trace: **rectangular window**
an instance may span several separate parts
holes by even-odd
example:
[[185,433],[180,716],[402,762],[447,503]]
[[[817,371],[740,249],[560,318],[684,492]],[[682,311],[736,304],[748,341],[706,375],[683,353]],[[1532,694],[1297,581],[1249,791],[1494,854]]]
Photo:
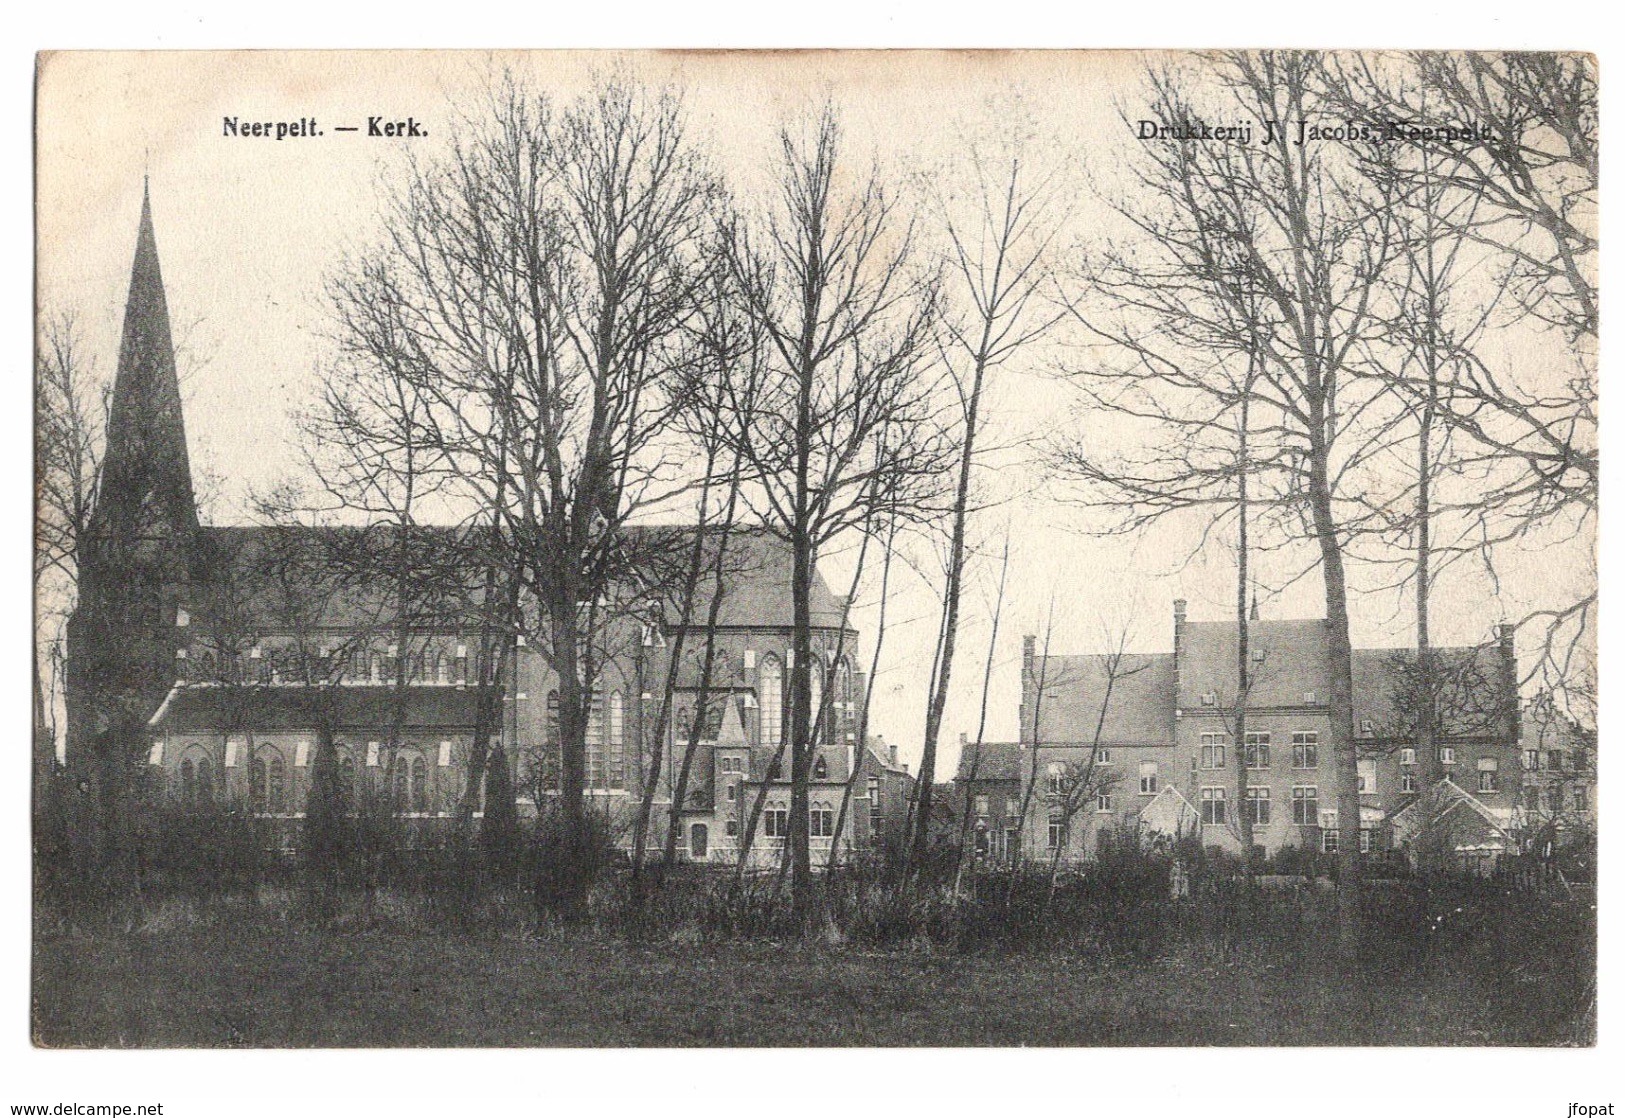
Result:
[[1361,794],[1375,794],[1377,790],[1377,781],[1376,760],[1371,757],[1357,760],[1357,791]]
[[1323,851],[1328,854],[1337,854],[1339,847],[1339,831],[1335,828],[1326,828],[1322,832]]
[[1047,771],[1047,785],[1050,795],[1063,795],[1066,790],[1066,775],[1064,766],[1058,762],[1049,764]]
[[1575,811],[1586,811],[1588,806],[1587,790],[1582,786],[1575,785],[1572,789],[1572,799]]
[[1096,758],[1097,764],[1104,765],[1112,764],[1111,749],[1101,748],[1096,750]]
[[1373,847],[1373,840],[1371,828],[1361,828],[1359,831],[1359,852],[1363,854],[1369,854]]
[[1412,747],[1406,747],[1399,750],[1399,763],[1403,766],[1414,766],[1416,763],[1416,750]]
[[1269,788],[1249,787],[1246,791],[1246,799],[1244,808],[1248,822],[1255,827],[1266,827],[1272,822],[1270,792]]
[[725,823],[725,834],[730,837],[737,837],[738,833],[738,821],[735,819],[728,819]]
[[1266,769],[1270,767],[1270,751],[1271,735],[1267,732],[1257,733],[1249,732],[1245,736],[1246,767],[1250,769]]
[[1141,761],[1139,767],[1139,777],[1140,791],[1141,795],[1155,794],[1158,790],[1158,765],[1156,761]]
[[813,838],[831,838],[834,833],[834,811],[826,807],[814,807],[809,809],[809,836]]
[[1535,771],[1540,768],[1540,751],[1537,749],[1527,749],[1523,751],[1523,766],[1526,770]]
[[1053,851],[1064,845],[1066,826],[1064,820],[1058,816],[1053,816],[1049,818],[1047,838],[1048,849]]
[[1226,821],[1225,805],[1225,789],[1218,787],[1203,787],[1201,791],[1201,811],[1203,825],[1223,825]]
[[1438,759],[1441,764],[1447,765],[1451,765],[1455,764],[1455,751],[1453,747],[1442,747],[1438,749]]
[[1102,791],[1097,796],[1097,811],[1102,812],[1111,812],[1113,809],[1112,796],[1109,791]]
[[1560,770],[1564,768],[1564,753],[1560,750],[1552,750],[1548,752],[1548,768],[1555,770]]
[[1293,786],[1292,794],[1293,824],[1301,826],[1313,826],[1319,824],[1318,793],[1318,786]]
[[772,838],[785,837],[788,833],[788,811],[781,808],[771,808],[764,811],[765,836]]
[[1207,769],[1223,769],[1226,765],[1226,735],[1214,733],[1203,733],[1201,737],[1201,767]]
[[1417,789],[1417,782],[1415,773],[1409,770],[1401,771],[1400,778],[1400,791],[1403,793],[1414,793]]
[[1293,767],[1299,769],[1311,769],[1318,768],[1318,731],[1295,731],[1293,735]]
[[1497,792],[1498,762],[1495,758],[1481,758],[1477,763],[1478,777],[1478,791],[1489,793]]
[[1005,805],[1005,813],[1007,817],[1016,817],[1020,812],[1020,805],[1018,797],[1007,797]]
[[974,797],[974,813],[979,816],[987,816],[990,811],[990,797],[985,794],[979,794]]
[[731,803],[736,801],[737,797],[737,785],[730,781],[726,786],[726,800]]
[[1201,702],[1203,706],[1215,706],[1217,699],[1216,693],[1211,691],[1201,694]]
[[1362,736],[1370,737],[1374,736],[1374,724],[1372,720],[1368,719],[1363,719],[1360,724]]

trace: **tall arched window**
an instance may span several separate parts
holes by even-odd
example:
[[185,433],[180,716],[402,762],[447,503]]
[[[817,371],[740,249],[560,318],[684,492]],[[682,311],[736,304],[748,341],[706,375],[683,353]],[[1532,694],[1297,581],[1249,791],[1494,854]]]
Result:
[[422,813],[427,811],[428,803],[426,780],[427,765],[423,756],[414,755],[410,760],[410,802],[412,811]]
[[609,748],[609,781],[612,788],[623,788],[625,784],[625,749],[624,698],[621,692],[613,691],[610,696],[608,712]]
[[285,762],[278,751],[270,748],[259,751],[255,756],[250,771],[250,801],[253,809],[262,812],[279,813],[285,811],[285,796],[284,791],[286,775]]
[[195,767],[192,760],[187,759],[182,761],[180,768],[180,786],[182,803],[190,805],[196,803],[196,790]]
[[285,787],[286,774],[284,761],[280,753],[273,753],[270,759],[267,794],[266,799],[271,812],[280,813],[286,810]]
[[356,767],[354,758],[346,753],[340,756],[337,763],[338,784],[341,794],[347,803],[353,801],[356,791]]
[[809,745],[814,748],[826,741],[823,729],[828,723],[828,712],[824,709],[823,698],[823,664],[816,653],[808,668],[810,696],[809,717]]
[[548,693],[546,704],[546,744],[557,746],[560,741],[560,700],[558,691],[554,689]]
[[197,802],[202,803],[210,803],[214,799],[212,776],[212,767],[210,761],[206,758],[200,758],[197,762],[195,768],[195,783]]
[[766,747],[777,747],[782,739],[783,693],[783,672],[779,661],[775,656],[769,655],[763,659],[758,682],[761,725],[760,736],[762,745]]
[[448,660],[437,650],[432,656],[432,665],[435,683],[441,685],[448,684]]
[[843,733],[852,731],[855,725],[853,688],[850,661],[844,657],[837,663],[835,681],[835,694],[836,716],[832,721]]

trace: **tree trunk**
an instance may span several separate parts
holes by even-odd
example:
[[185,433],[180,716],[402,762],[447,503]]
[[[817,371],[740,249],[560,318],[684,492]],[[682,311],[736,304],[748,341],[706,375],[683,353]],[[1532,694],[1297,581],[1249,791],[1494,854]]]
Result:
[[789,838],[792,914],[797,927],[805,927],[811,915],[812,891],[809,830],[810,718],[810,673],[813,653],[811,639],[810,597],[814,558],[809,532],[797,531],[793,543],[793,574],[792,578],[794,663],[791,673],[791,709],[792,733]]
[[1330,681],[1329,723],[1330,749],[1337,789],[1336,797],[1338,826],[1337,939],[1339,960],[1350,974],[1358,963],[1361,934],[1361,894],[1359,852],[1360,800],[1357,787],[1358,765],[1353,725],[1352,658],[1343,553],[1334,518],[1327,460],[1329,454],[1317,427],[1311,434],[1309,498],[1314,527],[1322,561],[1327,618],[1327,646]]

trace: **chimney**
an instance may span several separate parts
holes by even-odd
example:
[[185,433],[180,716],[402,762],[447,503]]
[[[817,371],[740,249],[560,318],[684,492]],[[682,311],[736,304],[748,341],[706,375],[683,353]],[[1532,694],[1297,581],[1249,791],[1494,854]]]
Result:
[[960,732],[958,736],[958,742],[962,750],[967,746],[968,742],[967,734],[964,732]]
[[1176,640],[1178,627],[1184,624],[1186,620],[1187,601],[1184,599],[1175,599],[1173,603],[1174,622],[1176,627]]
[[1249,620],[1255,622],[1260,620],[1257,591],[1255,587],[1253,591],[1250,611],[1249,616]]
[[890,766],[894,768],[898,767],[898,760],[897,747],[894,743],[887,745],[887,755]]
[[1510,741],[1515,744],[1521,739],[1521,705],[1518,699],[1518,672],[1515,645],[1516,624],[1503,622],[1496,626],[1496,637],[1503,664],[1504,678],[1503,686],[1508,694],[1505,702],[1508,713],[1508,733]]

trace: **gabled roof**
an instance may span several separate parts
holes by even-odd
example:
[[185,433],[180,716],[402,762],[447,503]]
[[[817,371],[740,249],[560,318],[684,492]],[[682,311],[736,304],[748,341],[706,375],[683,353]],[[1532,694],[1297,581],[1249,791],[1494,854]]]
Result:
[[[315,628],[359,629],[392,625],[395,620],[395,599],[390,571],[399,553],[400,529],[387,523],[362,526],[211,526],[203,529],[200,566],[214,575],[210,584],[193,586],[187,606],[202,623],[252,625],[278,629]],[[761,527],[734,527],[718,562],[721,532],[704,529],[702,572],[690,613],[690,625],[705,625],[720,572],[724,592],[718,607],[719,627],[791,629],[794,618],[791,588],[792,554],[788,542]],[[480,530],[437,525],[415,526],[407,548],[413,585],[420,588],[410,605],[415,628],[455,628],[471,623],[481,595],[478,564],[468,558],[479,553]],[[664,589],[666,626],[675,627],[681,615],[680,598],[696,529],[691,526],[629,526],[615,562],[623,567],[628,593]],[[809,608],[814,627],[835,629],[844,621],[841,601],[815,569]]]
[[1139,825],[1142,830],[1176,836],[1199,822],[1200,814],[1190,801],[1171,784],[1167,784],[1140,810]]
[[1391,818],[1396,837],[1404,840],[1438,824],[1447,817],[1461,809],[1472,811],[1487,825],[1504,838],[1507,819],[1448,778],[1443,778]]
[[[1249,625],[1250,705],[1255,708],[1324,705],[1329,699],[1330,666],[1326,622],[1316,619],[1250,621]],[[1433,650],[1438,669],[1436,692],[1444,737],[1462,737],[1494,733],[1504,709],[1502,663],[1497,645],[1443,647]],[[1405,738],[1414,732],[1404,713],[1407,695],[1422,691],[1415,648],[1353,649],[1351,672],[1356,727],[1369,720],[1377,737]],[[1180,631],[1179,706],[1187,710],[1201,709],[1203,695],[1213,693],[1222,708],[1232,707],[1237,693],[1237,635],[1234,621],[1185,623]]]
[[[718,583],[719,566],[724,590],[719,609],[719,627],[792,628],[794,621],[792,592],[793,552],[789,541],[764,527],[739,526],[727,532],[725,546],[722,532],[716,528],[696,529],[691,526],[647,526],[630,530],[652,541],[664,541],[671,552],[680,555],[685,570],[695,531],[703,531],[703,574],[696,589],[690,624],[703,627]],[[815,567],[810,592],[811,623],[816,628],[839,628],[844,620],[841,599],[832,593],[820,572]],[[665,615],[669,627],[676,626],[680,613],[679,595],[674,590]],[[848,655],[856,654],[856,647],[847,648]]]
[[[1034,662],[1034,677],[1028,685],[1035,692],[1042,680],[1042,699],[1037,708],[1037,741],[1046,745],[1077,743],[1095,744],[1097,724],[1100,730],[1099,746],[1172,744],[1175,731],[1175,657],[1171,654],[1125,654],[1116,661],[1106,655],[1078,655],[1038,657]],[[1021,728],[1024,739],[1032,733],[1030,722]],[[1023,720],[1034,717],[1029,706]]]
[[960,782],[975,781],[1001,781],[1018,780],[1020,776],[1020,746],[1016,743],[968,743],[961,748],[955,781]]

